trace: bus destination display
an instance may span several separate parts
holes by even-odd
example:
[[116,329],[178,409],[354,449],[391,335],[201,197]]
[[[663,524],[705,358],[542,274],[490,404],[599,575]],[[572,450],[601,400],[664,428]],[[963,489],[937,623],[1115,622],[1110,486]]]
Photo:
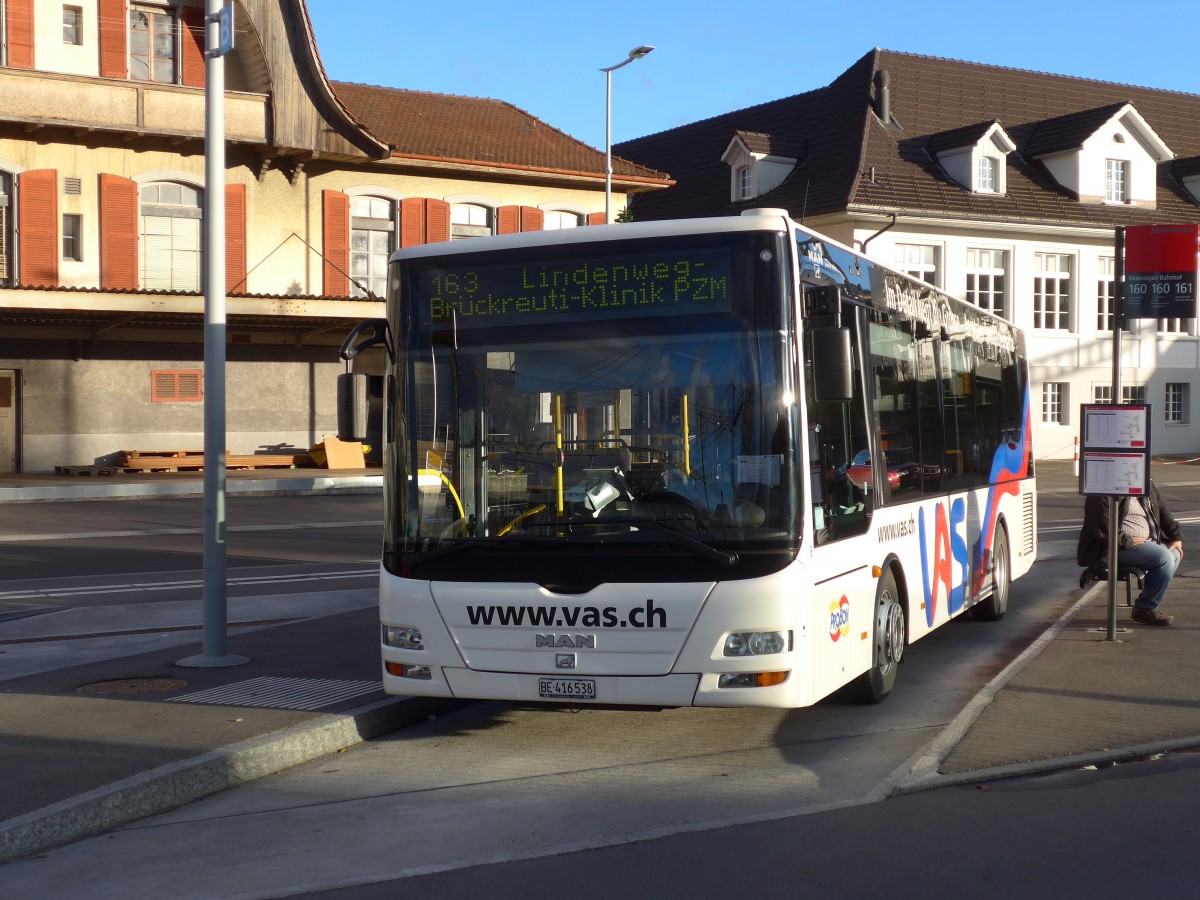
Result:
[[422,321],[433,326],[456,324],[460,328],[624,318],[684,313],[725,312],[732,308],[732,251],[728,248],[706,248],[548,261],[421,268],[418,279]]

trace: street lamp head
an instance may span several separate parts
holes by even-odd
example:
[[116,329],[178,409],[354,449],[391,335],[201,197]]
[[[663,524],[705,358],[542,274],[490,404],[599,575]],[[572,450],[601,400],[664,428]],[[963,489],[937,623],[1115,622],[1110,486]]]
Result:
[[653,46],[645,45],[641,45],[629,51],[626,59],[615,65],[600,69],[601,72],[609,73],[627,65],[632,62],[644,57],[655,49]]

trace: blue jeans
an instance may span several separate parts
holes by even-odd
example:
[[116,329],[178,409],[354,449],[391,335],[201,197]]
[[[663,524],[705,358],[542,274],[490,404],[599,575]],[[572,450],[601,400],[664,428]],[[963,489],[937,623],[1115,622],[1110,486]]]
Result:
[[1182,559],[1181,553],[1177,550],[1173,550],[1160,543],[1146,541],[1131,548],[1118,550],[1118,564],[1124,566],[1132,566],[1146,570],[1144,589],[1135,602],[1135,608],[1146,609],[1154,609],[1158,607]]

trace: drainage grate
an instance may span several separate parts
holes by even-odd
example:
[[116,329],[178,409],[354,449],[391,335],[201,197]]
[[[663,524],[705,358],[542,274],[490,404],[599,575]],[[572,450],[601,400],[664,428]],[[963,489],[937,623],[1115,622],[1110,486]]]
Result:
[[182,689],[188,685],[184,680],[169,678],[135,677],[86,684],[76,688],[76,692],[96,696],[130,695],[154,692],[162,692]]
[[171,698],[167,702],[179,702],[271,708],[308,711],[317,710],[345,700],[381,691],[382,683],[378,681],[355,681],[324,679],[286,678],[267,676]]

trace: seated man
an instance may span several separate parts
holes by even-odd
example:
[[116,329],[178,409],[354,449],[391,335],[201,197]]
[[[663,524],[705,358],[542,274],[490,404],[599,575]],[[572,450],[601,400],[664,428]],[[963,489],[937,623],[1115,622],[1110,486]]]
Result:
[[[1162,502],[1156,486],[1151,482],[1149,495],[1123,498],[1118,502],[1118,565],[1141,568],[1146,571],[1144,588],[1135,602],[1132,617],[1133,621],[1146,625],[1165,626],[1171,624],[1174,618],[1161,612],[1159,606],[1183,556],[1180,526]],[[1082,567],[1107,562],[1109,542],[1109,498],[1104,496],[1088,496],[1085,503],[1084,519],[1077,550],[1077,561]]]

